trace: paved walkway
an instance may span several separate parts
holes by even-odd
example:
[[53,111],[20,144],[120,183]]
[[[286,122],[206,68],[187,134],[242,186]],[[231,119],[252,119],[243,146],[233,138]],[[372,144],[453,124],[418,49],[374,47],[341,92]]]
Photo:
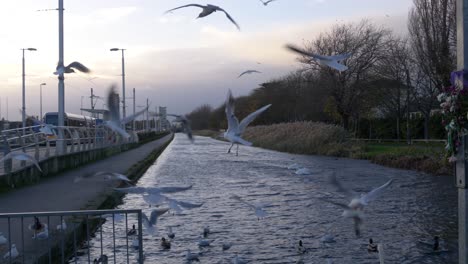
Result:
[[[22,188],[2,195],[0,195],[0,213],[27,212],[56,211],[91,209],[89,204],[94,201],[99,200],[108,192],[112,191],[110,187],[115,187],[118,183],[105,181],[89,180],[85,180],[78,183],[74,183],[74,179],[82,174],[93,173],[99,171],[111,171],[119,173],[124,173],[136,163],[146,158],[149,154],[169,141],[172,135],[168,135],[139,147],[84,166],[72,171],[68,171],[32,186]],[[12,225],[11,237],[21,254],[21,227],[18,223]],[[36,242],[32,240],[30,232],[26,227],[32,223],[32,219],[25,219],[25,247],[28,255],[31,247],[35,247]],[[8,226],[6,220],[0,220],[0,231],[6,236],[8,236]],[[0,247],[0,264],[3,260],[3,255],[8,249]],[[51,222],[50,227],[54,227],[59,223],[55,220]]]

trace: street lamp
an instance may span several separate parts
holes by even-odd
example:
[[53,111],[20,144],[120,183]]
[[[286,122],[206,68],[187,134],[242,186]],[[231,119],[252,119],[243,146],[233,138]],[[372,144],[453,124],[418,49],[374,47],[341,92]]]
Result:
[[125,68],[124,53],[125,49],[115,48],[111,48],[110,51],[117,51],[121,50],[122,52],[122,96],[123,112],[122,110],[123,118],[127,117],[126,116],[126,105],[125,87]]
[[39,120],[43,121],[42,120],[43,116],[42,107],[42,86],[46,85],[46,83],[41,83],[40,86],[40,116]]
[[32,51],[37,51],[37,49],[35,48],[23,48],[22,51],[22,120],[23,134],[25,134],[26,120],[25,97],[25,50]]

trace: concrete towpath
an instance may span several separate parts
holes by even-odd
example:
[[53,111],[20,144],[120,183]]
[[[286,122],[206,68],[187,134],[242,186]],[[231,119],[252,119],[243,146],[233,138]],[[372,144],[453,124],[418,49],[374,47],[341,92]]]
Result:
[[[97,200],[103,201],[103,197],[111,191],[111,187],[116,187],[119,183],[106,181],[88,180],[84,180],[74,184],[74,179],[78,176],[89,173],[101,171],[110,171],[120,173],[124,173],[134,165],[143,160],[150,154],[156,150],[161,148],[172,139],[172,133],[160,139],[148,143],[133,149],[87,165],[83,166],[71,171],[67,171],[58,176],[47,179],[35,185],[26,187],[0,195],[0,213],[36,212],[51,211],[61,211],[91,209],[96,209],[93,204]],[[21,243],[21,225],[17,223],[12,223],[11,230],[11,239],[18,249],[20,253],[20,261],[22,252]],[[31,255],[30,248],[35,247],[36,242],[31,239],[31,233],[26,227],[32,223],[32,219],[25,219],[24,228],[26,234],[24,235],[25,251],[27,255]],[[0,221],[0,232],[8,237],[8,225],[6,219]],[[3,263],[3,256],[9,249],[4,246],[0,248],[0,263]],[[50,221],[50,230],[59,223]]]

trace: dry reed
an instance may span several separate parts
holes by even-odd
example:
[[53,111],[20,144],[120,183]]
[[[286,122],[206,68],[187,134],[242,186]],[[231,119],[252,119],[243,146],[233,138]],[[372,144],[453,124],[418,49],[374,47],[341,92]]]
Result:
[[352,157],[357,153],[361,151],[361,146],[354,144],[349,140],[349,135],[342,127],[318,122],[308,122],[283,123],[265,126],[260,126],[248,127],[245,132],[243,137],[247,140],[251,141],[256,146],[279,151],[300,154],[307,154],[324,155],[346,157]]

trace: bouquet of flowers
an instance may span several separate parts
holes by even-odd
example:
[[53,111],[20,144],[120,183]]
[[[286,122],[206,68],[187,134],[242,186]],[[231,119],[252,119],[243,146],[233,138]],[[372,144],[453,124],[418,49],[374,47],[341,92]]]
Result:
[[462,136],[466,135],[468,131],[466,128],[468,121],[468,71],[464,70],[460,71],[451,72],[451,86],[444,88],[442,92],[436,97],[440,103],[442,114],[442,124],[444,125],[447,132],[447,141],[446,150],[450,162],[455,162],[458,149],[461,144],[461,140]]

